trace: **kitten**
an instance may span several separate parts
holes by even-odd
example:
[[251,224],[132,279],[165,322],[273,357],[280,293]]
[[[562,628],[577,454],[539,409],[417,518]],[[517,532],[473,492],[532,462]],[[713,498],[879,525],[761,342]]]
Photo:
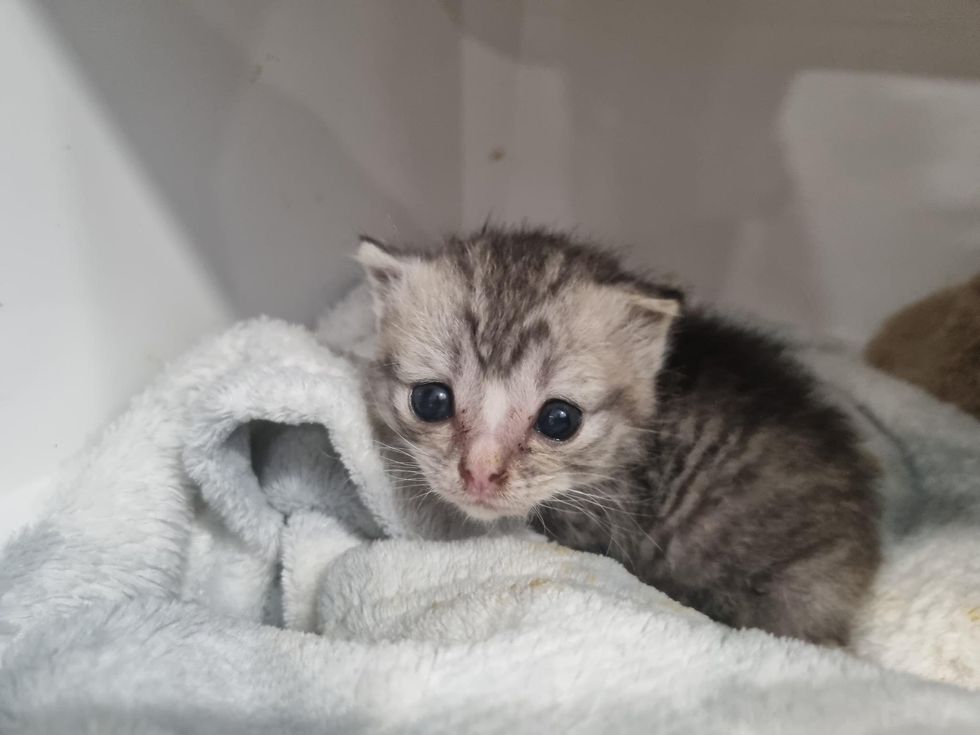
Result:
[[860,450],[857,436],[844,415],[817,397],[815,382],[772,340],[685,305],[681,293],[626,273],[613,256],[550,231],[484,229],[471,237],[451,240],[435,253],[406,252],[364,240],[358,255],[371,284],[379,326],[379,352],[369,379],[369,402],[396,445],[393,474],[410,477],[406,493],[436,496],[481,522],[516,517],[563,545],[613,556],[644,582],[730,626],[756,628],[830,645],[844,645],[855,608],[865,594],[879,561],[873,464]]

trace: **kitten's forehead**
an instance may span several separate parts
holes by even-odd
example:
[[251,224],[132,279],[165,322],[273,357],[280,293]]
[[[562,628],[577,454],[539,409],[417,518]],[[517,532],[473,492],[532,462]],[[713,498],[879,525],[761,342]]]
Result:
[[382,326],[382,347],[402,382],[447,381],[461,398],[482,396],[488,384],[506,385],[511,400],[529,402],[556,395],[577,401],[584,409],[600,405],[606,395],[625,395],[646,406],[652,397],[649,376],[659,361],[666,327],[648,328],[659,317],[638,304],[637,284],[619,270],[614,259],[586,249],[546,241],[531,243],[510,238],[494,241],[477,238],[452,244],[435,255],[418,259],[407,271],[397,291],[390,294]]
[[496,247],[494,243],[477,239],[448,249],[443,256],[430,263],[429,270],[445,283],[450,296],[441,298],[441,321],[454,325],[458,331],[454,336],[475,358],[481,371],[493,378],[502,379],[519,370],[533,353],[548,352],[562,347],[562,341],[570,331],[566,323],[570,315],[569,297],[580,287],[583,280],[564,251],[545,248],[515,248]]

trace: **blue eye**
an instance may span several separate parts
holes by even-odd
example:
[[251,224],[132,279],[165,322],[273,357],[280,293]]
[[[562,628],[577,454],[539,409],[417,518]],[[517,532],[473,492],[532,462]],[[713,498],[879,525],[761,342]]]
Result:
[[554,399],[546,402],[539,413],[535,427],[538,432],[551,439],[558,441],[566,441],[576,433],[581,423],[582,415],[580,409],[565,401]]
[[416,416],[424,422],[439,422],[451,418],[454,414],[454,403],[452,390],[446,385],[439,383],[425,383],[414,386],[411,393],[411,407]]

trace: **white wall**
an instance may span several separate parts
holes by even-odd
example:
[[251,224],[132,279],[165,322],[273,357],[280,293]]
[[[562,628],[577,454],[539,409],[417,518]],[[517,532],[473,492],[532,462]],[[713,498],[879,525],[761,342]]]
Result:
[[0,218],[4,232],[0,252],[0,494],[23,490],[3,504],[6,517],[32,504],[36,489],[58,462],[78,450],[159,368],[200,336],[237,318],[264,313],[304,321],[355,278],[356,267],[350,257],[358,230],[385,236],[425,237],[458,227],[461,208],[458,37],[451,15],[438,2],[258,2],[246,0],[132,3],[126,0],[13,0],[0,5]]
[[980,4],[966,0],[820,1],[748,0],[686,0],[598,2],[591,0],[486,2],[469,0],[463,3],[464,133],[464,221],[472,227],[489,215],[502,220],[525,219],[578,228],[585,234],[633,249],[635,261],[675,275],[702,297],[862,342],[885,315],[919,296],[980,269],[980,40]]

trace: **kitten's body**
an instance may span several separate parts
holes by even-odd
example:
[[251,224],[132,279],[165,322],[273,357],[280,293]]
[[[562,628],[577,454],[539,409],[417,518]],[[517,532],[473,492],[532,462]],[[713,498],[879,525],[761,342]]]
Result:
[[[774,342],[702,312],[682,310],[679,294],[624,272],[613,258],[550,233],[489,231],[452,243],[434,256],[395,254],[367,244],[361,255],[374,284],[380,320],[381,351],[370,389],[377,416],[400,442],[399,459],[409,462],[410,493],[431,491],[478,519],[521,516],[563,545],[613,555],[645,582],[725,623],[834,644],[844,643],[855,611],[879,562],[872,469],[845,417],[816,396],[813,380]],[[582,424],[570,438],[554,441],[536,430],[535,417],[556,397],[582,409]],[[421,422],[408,406],[408,392],[431,381],[454,392],[454,412],[443,420]]]
[[660,402],[643,461],[625,469],[622,478],[601,487],[597,502],[580,504],[587,513],[570,512],[559,505],[538,517],[537,525],[562,544],[612,555],[645,582],[720,621],[736,627],[752,627],[824,643],[845,643],[853,610],[865,592],[878,561],[872,463],[860,453],[854,432],[844,416],[815,397],[813,380],[782,353],[781,345],[709,315],[695,312],[679,317],[673,328],[667,358],[659,376]]

